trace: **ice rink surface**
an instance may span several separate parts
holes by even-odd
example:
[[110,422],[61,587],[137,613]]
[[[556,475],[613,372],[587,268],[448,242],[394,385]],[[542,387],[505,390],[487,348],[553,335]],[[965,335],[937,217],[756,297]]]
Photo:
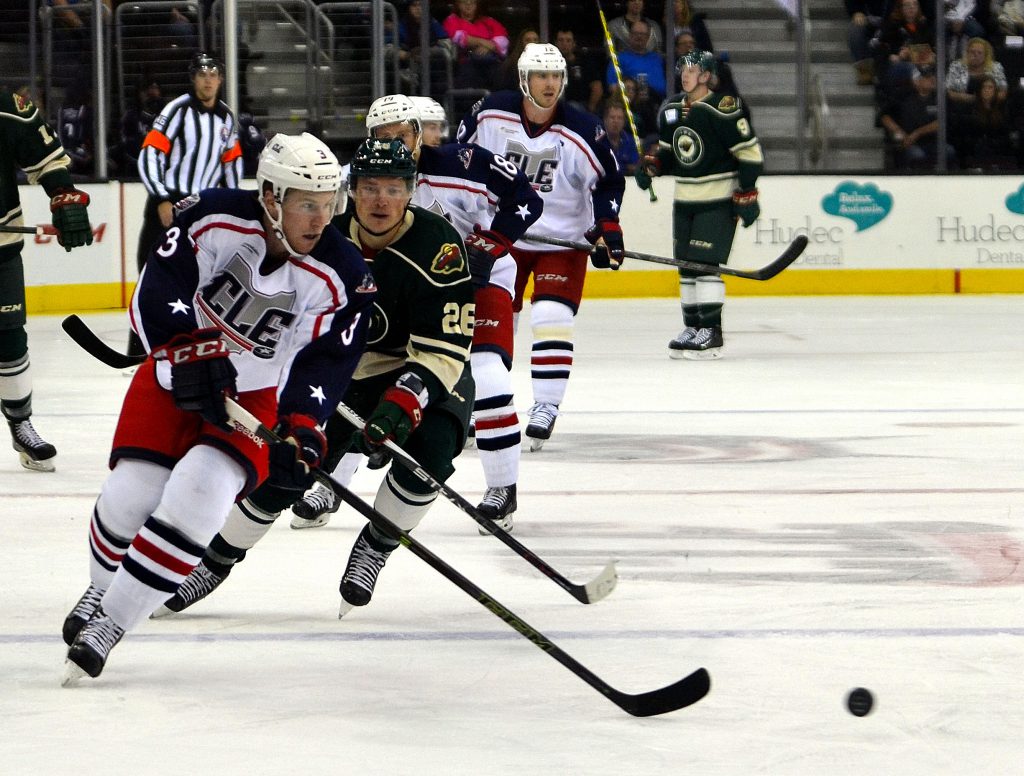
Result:
[[[115,649],[101,678],[62,690],[61,621],[87,585],[86,529],[127,378],[93,360],[64,337],[57,315],[30,319],[37,429],[60,450],[55,474],[25,472],[12,451],[0,455],[0,534],[5,556],[0,613],[0,772],[14,774],[528,774],[900,774],[1020,774],[1024,765],[1024,299],[1013,297],[732,298],[726,312],[726,357],[717,362],[669,361],[665,344],[680,326],[673,300],[587,300],[578,319],[575,369],[554,436],[540,453],[523,453],[515,536],[571,580],[586,582],[610,559],[619,561],[619,588],[595,605],[582,606],[442,498],[414,536],[608,683],[631,694],[656,689],[704,665],[713,676],[710,695],[690,708],[645,720],[630,717],[403,548],[391,556],[370,606],[336,620],[338,579],[362,519],[345,507],[322,530],[292,531],[283,518],[216,594],[177,618],[146,622]],[[475,450],[468,450],[449,483],[476,504],[484,488]],[[112,345],[125,347],[123,313],[83,316]],[[521,417],[529,406],[528,343],[521,327],[515,380]],[[856,685],[874,692],[875,711],[860,719],[847,712],[843,697]],[[371,501],[380,474],[360,471],[352,487]]]

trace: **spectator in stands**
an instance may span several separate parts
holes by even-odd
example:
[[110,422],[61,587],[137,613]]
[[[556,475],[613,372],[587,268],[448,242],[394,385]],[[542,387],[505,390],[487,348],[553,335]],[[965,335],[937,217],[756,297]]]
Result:
[[899,0],[884,21],[878,37],[879,42],[876,51],[876,72],[883,102],[904,92],[912,91],[911,77],[916,69],[928,64],[929,53],[933,64],[937,38],[935,24],[922,12],[919,0]]
[[[665,66],[663,56],[659,51],[650,51],[646,48],[650,33],[649,25],[642,19],[632,23],[627,47],[617,54],[617,58],[623,78],[629,77],[635,80],[637,84],[638,98],[642,100],[648,99],[657,104],[666,96]],[[618,82],[613,64],[609,61],[606,72],[605,81],[611,92],[618,92]]]
[[595,114],[599,113],[601,103],[604,97],[604,79],[606,67],[606,59],[603,46],[595,52],[582,52],[577,45],[574,31],[566,26],[556,31],[555,45],[566,60],[568,77],[565,93],[565,99],[579,108]]
[[[661,101],[652,100],[650,90],[642,97],[636,81],[629,77],[624,77],[623,82],[628,100],[642,145],[646,148],[653,142],[657,144],[658,136],[657,113]],[[607,98],[606,102],[620,100],[617,89]]]
[[1012,170],[1016,168],[1016,152],[1013,136],[1013,129],[1005,100],[998,98],[998,84],[991,75],[983,75],[978,80],[978,87],[970,110],[960,117],[958,134],[963,167],[971,169],[992,170]]
[[71,161],[69,171],[72,175],[91,176],[94,172],[94,135],[93,131],[94,113],[91,87],[77,80],[65,91],[65,98],[59,109],[57,127],[60,142]]
[[[1024,34],[1024,0],[1005,0],[997,14],[997,22],[999,31],[1004,35],[1020,35]],[[993,7],[998,4],[998,0],[994,0]]]
[[[423,13],[421,0],[411,0],[398,20],[397,34],[391,33],[385,28],[385,45],[398,45],[399,65],[402,72],[401,76],[411,94],[419,91],[420,71],[422,64],[421,50]],[[449,58],[454,58],[454,47],[445,27],[428,13],[427,22],[429,26],[428,43],[430,48],[442,50]],[[430,90],[432,94],[441,94],[447,86],[441,82],[444,67],[438,67],[436,74],[432,69]]]
[[500,71],[499,88],[503,90],[519,90],[519,79],[518,60],[526,46],[531,43],[540,43],[539,33],[534,29],[529,27],[522,30],[517,37],[515,45],[511,48],[510,52],[501,65]]
[[120,138],[116,146],[110,150],[120,178],[138,178],[138,157],[145,138],[152,126],[154,120],[166,103],[160,83],[150,75],[142,77],[136,93],[136,100],[121,117],[119,130]]
[[874,82],[875,66],[872,49],[872,42],[881,30],[889,0],[845,0],[846,9],[849,16],[849,24],[847,34],[848,47],[853,61],[858,85],[870,85]]
[[706,16],[703,12],[695,12],[690,4],[689,0],[674,0],[673,5],[674,22],[673,37],[677,39],[680,33],[687,31],[691,33],[695,41],[695,48],[704,51],[714,52],[710,34],[705,22]]
[[984,38],[976,37],[970,39],[963,57],[950,64],[946,79],[947,94],[952,104],[960,106],[973,106],[980,82],[983,77],[988,76],[995,81],[997,88],[996,99],[1002,102],[1007,98],[1008,86],[1003,66],[995,60],[992,45]]
[[[979,4],[977,0],[945,0],[945,19],[947,43],[946,52],[948,64],[963,56],[970,38],[985,36],[985,27],[973,17]],[[981,0],[986,4],[988,0]]]
[[635,49],[635,45],[630,43],[630,37],[633,23],[640,21],[646,22],[647,28],[647,37],[643,45],[643,52],[662,52],[664,48],[662,30],[657,21],[645,15],[645,0],[627,0],[625,12],[622,16],[611,19],[608,23],[609,32],[618,52]]
[[620,171],[626,176],[632,176],[636,170],[639,160],[639,153],[630,128],[624,104],[618,100],[609,100],[606,104],[603,115],[603,122],[606,134],[607,140],[618,163]]
[[455,11],[444,20],[443,26],[456,47],[457,53],[454,78],[456,88],[467,88],[492,89],[497,82],[500,64],[508,54],[509,40],[506,28],[495,18],[479,13],[479,0],[455,0]]
[[[46,5],[52,7],[53,41],[53,81],[55,85],[63,88],[72,83],[88,84],[91,89],[92,54],[92,14],[93,2],[88,7],[78,8],[79,0],[47,0]],[[105,15],[109,20],[112,9],[111,0],[101,0],[105,10]]]
[[[913,91],[909,94],[892,100],[883,108],[880,120],[894,147],[894,161],[897,169],[920,170],[934,168],[937,160],[937,136],[938,128],[936,94],[936,77],[934,67],[925,66],[915,71],[912,77]],[[947,168],[954,169],[956,165],[956,153],[954,147],[947,143],[946,150]]]

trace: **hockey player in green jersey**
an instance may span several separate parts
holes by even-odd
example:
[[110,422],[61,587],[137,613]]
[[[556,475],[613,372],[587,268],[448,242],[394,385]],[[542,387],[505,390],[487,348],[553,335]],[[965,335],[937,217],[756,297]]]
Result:
[[[398,443],[438,480],[445,481],[454,471],[453,460],[463,449],[474,400],[474,385],[468,364],[475,316],[474,293],[462,238],[445,217],[411,205],[417,164],[401,140],[368,139],[359,147],[350,165],[349,194],[353,205],[331,222],[364,254],[378,288],[365,351],[342,401],[366,420],[358,430],[336,415],[326,425],[329,450],[322,468],[346,485],[362,457],[348,452],[369,455],[371,469],[387,465],[386,441]],[[203,558],[157,615],[180,611],[209,594],[267,531],[282,511],[300,499],[302,492],[264,484],[233,508],[222,531],[213,539]],[[341,581],[341,615],[369,603],[379,572],[398,543],[367,523],[357,537]],[[438,494],[403,466],[392,466],[380,486],[373,506],[405,531],[413,530],[434,502]]]
[[[673,211],[674,258],[717,266],[728,263],[738,220],[748,228],[760,214],[756,181],[763,168],[763,153],[739,98],[710,91],[709,83],[717,71],[713,53],[695,50],[678,59],[677,66],[682,92],[669,98],[662,106],[658,115],[659,143],[655,154],[646,156],[635,178],[642,190],[650,187],[652,176],[671,175],[676,178]],[[723,343],[722,316],[726,288],[719,275],[680,270],[680,292],[684,323],[684,330],[668,344],[671,358],[708,359],[720,357]]]
[[[36,106],[18,93],[0,92],[0,227],[25,226],[18,189],[17,169],[24,170],[29,183],[42,185],[50,199],[51,216],[58,242],[67,250],[93,243],[87,208],[90,196],[74,187],[69,171],[70,160],[53,129],[47,125]],[[21,254],[24,244],[22,235],[0,230],[0,409],[9,426],[13,446],[25,468],[36,471],[54,471],[55,447],[41,438],[32,425],[32,385],[26,325],[24,272]]]

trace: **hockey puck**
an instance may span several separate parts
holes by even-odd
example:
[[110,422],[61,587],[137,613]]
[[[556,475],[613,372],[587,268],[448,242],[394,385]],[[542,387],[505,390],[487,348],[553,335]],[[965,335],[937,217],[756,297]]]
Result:
[[862,687],[858,687],[850,691],[847,697],[847,707],[851,714],[858,717],[863,717],[870,713],[873,707],[874,700],[870,691]]

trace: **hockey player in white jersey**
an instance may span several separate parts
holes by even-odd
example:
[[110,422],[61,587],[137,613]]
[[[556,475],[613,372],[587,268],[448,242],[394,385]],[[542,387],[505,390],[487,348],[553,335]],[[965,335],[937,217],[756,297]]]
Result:
[[[530,232],[569,239],[586,238],[594,247],[589,256],[595,267],[617,269],[623,261],[624,245],[618,218],[625,184],[598,118],[566,103],[562,98],[566,83],[566,61],[555,45],[529,43],[518,61],[520,91],[499,91],[478,102],[460,124],[456,139],[478,144],[517,164],[544,200],[544,212]],[[573,362],[573,324],[580,305],[586,270],[587,252],[550,248],[521,237],[510,251],[517,264],[514,311],[521,312],[525,285],[532,274],[534,287],[531,305],[532,348],[531,366],[534,400],[526,430],[532,451],[539,450],[550,436],[565,394]]]
[[[484,470],[486,489],[478,509],[505,530],[511,530],[517,502],[521,433],[513,398],[511,373],[514,331],[512,304],[516,274],[515,261],[507,251],[541,215],[545,205],[523,173],[513,163],[481,147],[463,143],[440,143],[446,118],[442,107],[434,99],[394,94],[378,98],[367,112],[366,125],[370,137],[402,140],[417,161],[417,184],[412,203],[445,216],[464,238],[475,289],[476,320],[470,362],[476,386],[474,409],[478,455]],[[319,484],[294,509],[293,527],[324,523],[327,511],[336,507],[335,495]],[[350,459],[341,464],[346,474],[355,462]],[[433,125],[428,139],[427,123]]]
[[[363,350],[376,288],[364,257],[333,226],[341,170],[330,149],[311,135],[297,137],[276,135],[263,150],[257,173],[258,191],[212,188],[179,203],[173,223],[153,247],[131,302],[131,321],[149,355],[132,378],[115,431],[108,475],[94,508],[89,529],[90,585],[64,621],[63,638],[69,646],[63,684],[69,685],[86,676],[98,677],[119,639],[169,598],[194,568],[235,502],[265,480],[300,493],[311,483],[310,471],[322,461],[328,447],[321,427],[341,399]],[[273,445],[232,428],[224,402],[228,394],[284,439]]]

